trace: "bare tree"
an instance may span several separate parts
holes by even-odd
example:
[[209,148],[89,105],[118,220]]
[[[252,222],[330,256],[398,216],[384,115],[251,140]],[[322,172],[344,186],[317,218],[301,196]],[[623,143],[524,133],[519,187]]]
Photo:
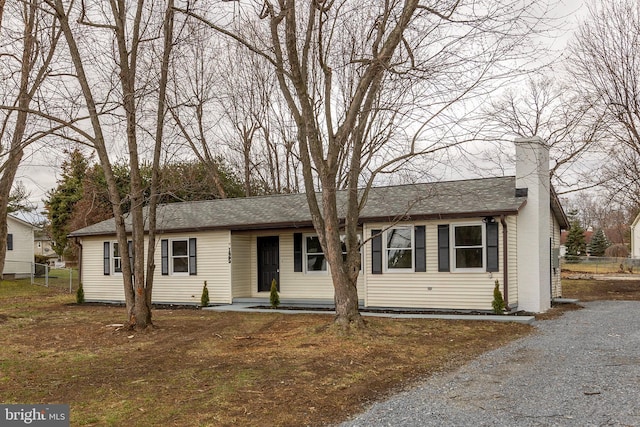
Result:
[[634,212],[640,211],[640,155],[634,150],[621,144],[612,144],[608,151],[604,152],[608,160],[603,167],[603,175],[604,181],[602,187],[606,193],[606,203],[610,204],[612,203],[621,205]]
[[600,229],[604,230],[607,237],[611,243],[620,244],[629,241],[630,225],[634,218],[637,210],[630,209],[625,205],[612,200],[608,194],[600,192],[593,192],[583,191],[578,194],[574,194],[563,197],[563,206],[567,212],[576,212],[577,217],[584,229],[596,230]]
[[212,147],[216,144],[209,142],[212,137],[210,130],[212,124],[217,122],[209,107],[215,96],[216,89],[215,82],[220,75],[212,64],[211,57],[217,53],[217,47],[202,35],[202,30],[190,27],[193,37],[180,51],[182,61],[171,63],[171,87],[168,99],[168,110],[178,130],[178,134],[186,143],[189,148],[203,164],[207,165],[207,170],[216,187],[218,197],[225,198],[226,192],[223,185],[217,157],[219,154]]
[[245,51],[243,47],[231,45],[237,50],[233,52],[236,58],[230,72],[225,72],[220,85],[220,104],[223,108],[226,127],[234,131],[225,133],[222,125],[223,139],[232,150],[240,155],[245,184],[246,195],[252,195],[253,186],[259,186],[259,192],[276,193],[297,191],[301,173],[295,171],[294,167],[297,154],[291,141],[295,136],[289,131],[295,126],[288,111],[280,94],[275,72],[261,56]]
[[276,193],[296,187],[292,146],[287,131],[291,126],[282,125],[287,119],[278,107],[283,102],[278,96],[277,82],[273,71],[261,56],[249,53],[232,43],[221,41],[217,35],[201,28],[193,30],[198,33],[183,50],[183,60],[174,65],[172,72],[174,76],[170,112],[182,139],[199,160],[209,166],[209,172],[218,184],[218,197],[226,197],[218,164],[218,157],[224,157],[237,169],[242,172],[245,196],[252,196],[254,191]]
[[[221,19],[223,12],[192,8],[180,10],[266,59],[275,72],[280,92],[296,124],[297,140],[307,199],[315,229],[329,265],[335,293],[336,322],[343,327],[362,326],[356,287],[360,267],[359,214],[367,199],[368,190],[379,173],[398,171],[413,158],[460,143],[463,138],[454,138],[451,132],[455,125],[453,106],[476,96],[486,94],[488,87],[505,75],[507,62],[521,57],[532,28],[538,22],[520,2],[447,1],[434,3],[415,0],[378,2],[374,4],[357,0],[296,2],[292,0],[280,0],[233,6],[237,12],[233,19]],[[338,211],[337,198],[340,187],[346,190],[344,213]],[[348,252],[343,260],[342,235]],[[258,12],[258,19],[249,13],[253,9]]]
[[[131,238],[133,249],[133,263],[122,263],[125,299],[129,327],[144,328],[152,324],[151,313],[151,300],[154,266],[155,212],[157,202],[158,174],[165,113],[165,100],[169,64],[173,42],[173,2],[169,1],[165,10],[153,4],[148,5],[142,0],[136,2],[112,1],[107,6],[59,0],[46,0],[60,23],[88,115],[93,134],[74,128],[96,151],[105,176],[115,219],[117,239],[120,248],[128,248],[128,238],[122,206],[123,201],[119,194],[113,170],[111,157],[116,148],[113,140],[124,141],[130,170],[130,195]],[[153,173],[148,217],[149,243],[145,270],[144,250],[145,220],[143,212],[145,201],[140,165],[144,154],[145,140],[152,146],[153,165],[156,169]],[[155,93],[156,97],[155,121],[145,122],[141,117],[140,108],[149,108]],[[160,65],[158,81],[149,72],[158,61]],[[153,48],[154,40],[161,40],[158,56]],[[92,52],[101,52],[100,61],[94,56]],[[145,131],[145,124],[151,128]],[[118,125],[123,122],[124,129]]]
[[[12,189],[17,171],[22,160],[26,146],[48,135],[50,131],[42,131],[35,128],[29,131],[29,124],[34,116],[30,114],[30,108],[34,98],[38,98],[39,103],[42,107],[46,103],[38,94],[50,73],[61,31],[52,17],[41,10],[42,1],[31,0],[11,3],[8,8],[3,0],[0,4],[0,46],[1,51],[3,88],[2,101],[4,114],[0,127],[0,277],[3,271],[6,252],[7,227],[6,218]],[[11,25],[21,34],[18,40],[11,37]],[[2,26],[2,20],[8,18],[9,23]],[[5,7],[10,14],[5,16]]]
[[[640,64],[640,3],[632,0],[614,0],[604,3],[594,3],[589,6],[589,15],[580,26],[570,47],[571,54],[570,59],[572,73],[585,98],[590,99],[603,116],[609,145],[608,150],[612,155],[612,159],[618,162],[617,167],[608,168],[609,182],[614,193],[618,188],[623,192],[636,193],[629,196],[638,200],[638,190],[640,180],[637,167],[637,162],[640,155]],[[631,189],[624,188],[631,185]]]
[[580,188],[589,188],[601,183],[603,179],[601,174],[593,164],[589,166],[588,171],[581,169],[585,154],[590,150],[596,152],[605,133],[605,125],[602,115],[590,101],[557,77],[551,78],[548,74],[554,70],[542,69],[541,75],[528,77],[526,84],[519,84],[509,88],[486,107],[482,136],[486,140],[495,142],[499,145],[486,153],[488,167],[495,168],[503,156],[499,155],[505,142],[511,142],[513,138],[538,136],[544,139],[550,148],[550,157],[554,163],[551,169],[552,178],[558,187],[572,188],[573,192]]

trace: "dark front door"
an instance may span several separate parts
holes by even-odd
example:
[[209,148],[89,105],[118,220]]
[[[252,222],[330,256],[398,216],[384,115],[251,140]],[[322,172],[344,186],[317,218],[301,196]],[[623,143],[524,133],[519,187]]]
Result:
[[271,287],[272,280],[275,279],[279,288],[279,236],[269,236],[267,237],[258,237],[257,240],[258,262],[258,292],[269,292]]

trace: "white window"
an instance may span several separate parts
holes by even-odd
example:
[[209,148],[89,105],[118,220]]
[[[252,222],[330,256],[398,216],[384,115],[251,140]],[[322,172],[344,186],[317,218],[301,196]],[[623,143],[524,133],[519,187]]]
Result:
[[184,238],[182,239],[161,239],[161,274],[164,276],[172,274],[181,275],[197,275],[196,248],[196,238]]
[[413,271],[413,244],[413,227],[396,227],[386,230],[384,234],[385,250],[385,265],[387,271],[401,272],[402,271]]
[[189,243],[187,239],[179,240],[171,240],[171,267],[173,273],[182,273],[189,274]]
[[475,271],[483,271],[485,266],[484,261],[485,260],[484,251],[485,234],[483,224],[462,224],[460,225],[453,225],[452,241],[453,262],[454,270]]
[[306,267],[306,272],[310,273],[315,272],[327,272],[327,263],[318,237],[314,235],[310,235],[305,237],[305,244],[304,248],[305,254],[304,258]]
[[[308,273],[321,272],[327,272],[327,264],[326,259],[318,238],[317,235],[307,235],[304,240],[304,256],[306,272]],[[343,261],[346,261],[347,250],[346,243],[346,236],[342,235],[340,237],[341,241]],[[361,243],[361,236],[358,236],[358,242]],[[362,261],[360,264],[360,268],[362,268]]]
[[113,268],[113,272],[116,273],[122,273],[122,261],[118,242],[113,242],[112,245],[113,250],[112,252]]

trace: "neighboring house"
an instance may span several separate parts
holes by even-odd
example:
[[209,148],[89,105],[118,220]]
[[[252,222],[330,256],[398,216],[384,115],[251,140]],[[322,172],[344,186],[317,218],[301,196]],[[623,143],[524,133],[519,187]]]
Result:
[[6,244],[6,253],[4,269],[2,273],[4,277],[29,277],[31,273],[32,265],[34,261],[34,226],[31,224],[12,215],[7,215],[7,224],[8,232]]
[[42,256],[47,258],[50,260],[58,259],[58,256],[55,252],[53,248],[53,241],[44,231],[40,230],[36,230],[34,237],[34,254],[37,256]]
[[[562,295],[559,264],[560,230],[568,226],[567,219],[550,184],[548,149],[540,139],[516,141],[516,176],[373,188],[360,215],[362,238],[362,268],[358,283],[358,293],[364,307],[381,307],[474,310],[491,310],[494,284],[497,280],[510,309],[544,313],[550,306],[551,299]],[[293,194],[168,204],[160,206],[158,212],[159,237],[157,243],[153,299],[155,303],[199,303],[203,285],[207,281],[211,304],[222,304],[250,300],[268,302],[271,279],[277,279],[281,300],[333,302],[334,292],[327,264],[313,229],[305,194]],[[124,301],[121,263],[129,254],[116,243],[114,219],[111,219],[70,233],[81,245],[81,279],[87,301]]]
[[631,258],[640,258],[640,213],[634,220],[631,225]]

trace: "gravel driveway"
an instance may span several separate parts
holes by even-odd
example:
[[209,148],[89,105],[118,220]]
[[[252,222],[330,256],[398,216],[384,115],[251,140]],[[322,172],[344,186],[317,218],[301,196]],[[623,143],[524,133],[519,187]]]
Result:
[[640,426],[640,302],[622,301],[600,301],[583,304],[585,309],[565,313],[561,318],[534,323],[540,332],[484,355],[454,372],[436,375],[412,390],[398,394],[386,401],[374,404],[371,409],[341,426],[618,426]]

